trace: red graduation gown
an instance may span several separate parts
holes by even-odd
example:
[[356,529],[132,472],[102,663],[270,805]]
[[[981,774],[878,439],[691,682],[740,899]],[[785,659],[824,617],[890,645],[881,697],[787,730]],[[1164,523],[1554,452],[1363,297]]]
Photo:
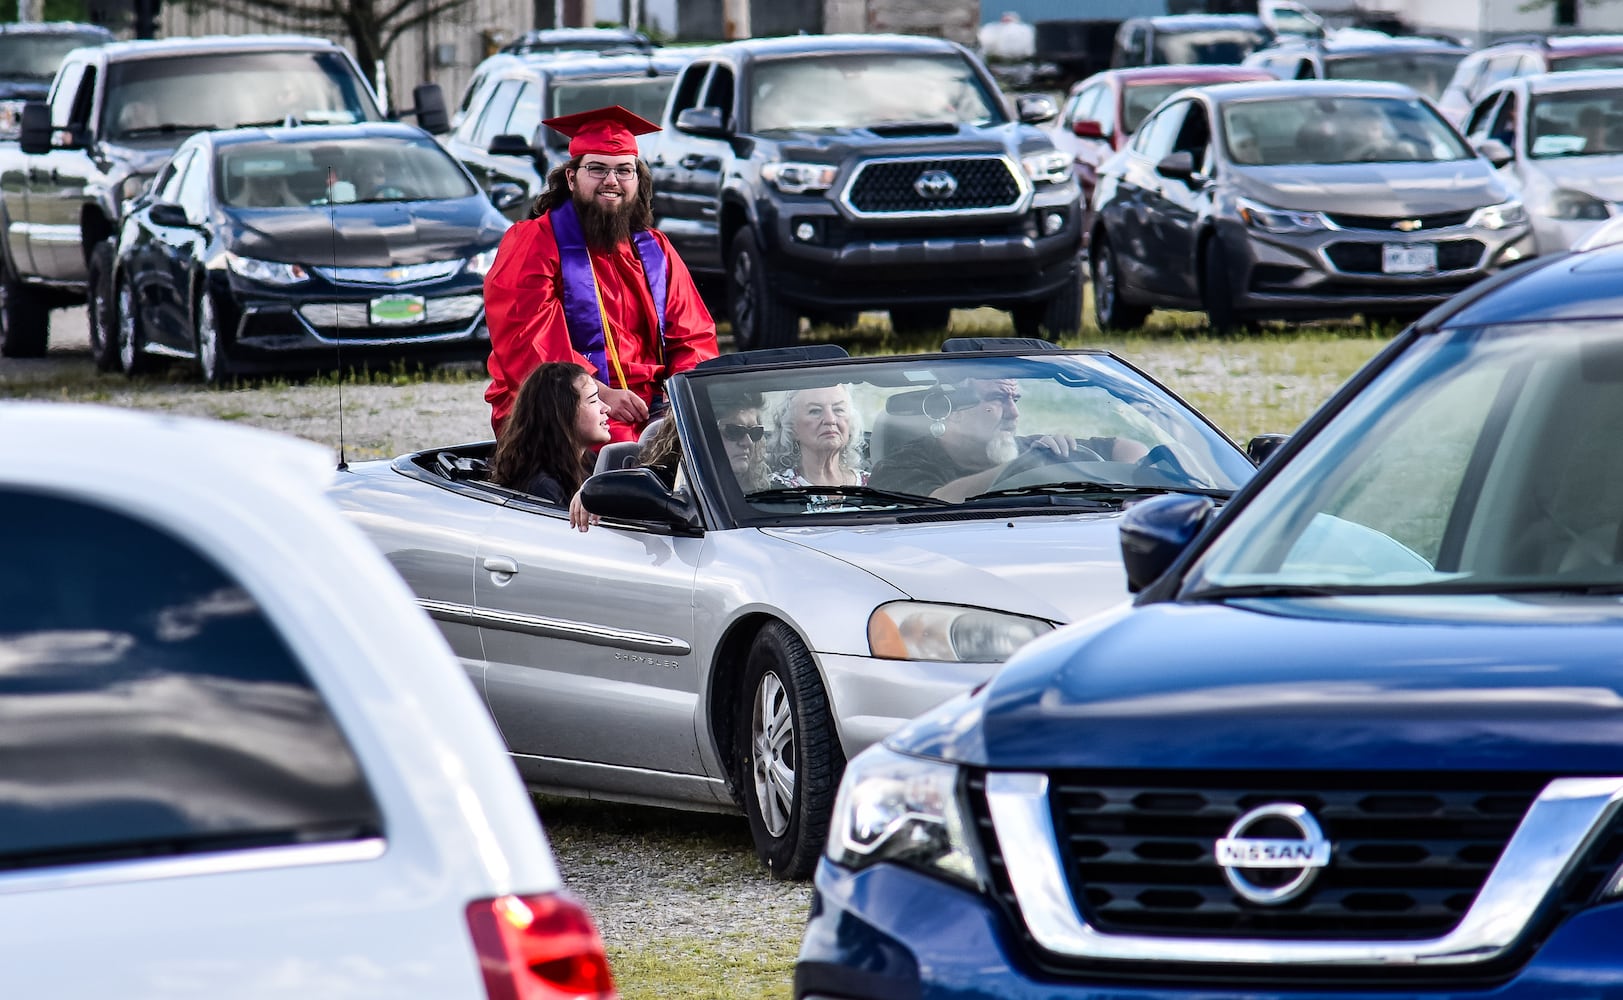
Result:
[[[615,388],[628,388],[650,403],[665,376],[686,370],[718,353],[715,326],[684,264],[661,232],[653,231],[668,260],[665,357],[660,357],[655,307],[638,255],[629,240],[612,252],[589,251],[620,365],[618,371],[600,372],[571,346],[562,303],[559,250],[546,216],[517,223],[507,231],[484,285],[485,309],[492,343],[488,366],[492,381],[484,396],[492,407],[492,428],[498,435],[524,379],[542,362],[571,361],[591,371],[598,380]],[[640,429],[611,419],[612,441],[635,440]]]

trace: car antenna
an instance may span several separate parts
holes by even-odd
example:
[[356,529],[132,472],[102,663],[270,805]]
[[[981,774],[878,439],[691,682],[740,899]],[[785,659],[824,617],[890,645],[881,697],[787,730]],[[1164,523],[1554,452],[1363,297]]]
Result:
[[[343,472],[349,470],[345,452],[344,411],[342,394],[345,372],[342,360],[342,329],[334,322],[334,341],[338,372],[337,396],[338,408],[338,456],[337,471]],[[336,163],[328,163],[327,168],[327,207],[329,218],[330,250],[330,273],[337,273],[337,243],[335,198],[337,182]]]

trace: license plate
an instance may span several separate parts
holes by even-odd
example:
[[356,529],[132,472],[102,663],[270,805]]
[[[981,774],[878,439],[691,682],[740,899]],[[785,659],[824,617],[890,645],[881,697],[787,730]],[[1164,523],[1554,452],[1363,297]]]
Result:
[[1397,244],[1389,243],[1383,245],[1382,269],[1384,273],[1401,274],[1431,272],[1437,270],[1437,250],[1435,244],[1426,243],[1414,244]]
[[423,322],[426,312],[424,296],[402,294],[385,296],[371,300],[369,313],[372,325],[383,326],[409,325]]

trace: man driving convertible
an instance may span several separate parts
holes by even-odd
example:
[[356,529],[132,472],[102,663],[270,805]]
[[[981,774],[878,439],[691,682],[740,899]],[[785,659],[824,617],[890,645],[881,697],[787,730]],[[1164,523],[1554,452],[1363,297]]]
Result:
[[1033,452],[1049,455],[1052,461],[1138,461],[1148,453],[1144,445],[1126,438],[1108,437],[1075,439],[1067,435],[1051,434],[1017,437],[1021,393],[1014,379],[967,379],[958,387],[945,387],[922,400],[924,415],[931,420],[929,432],[901,445],[878,462],[872,470],[868,484],[879,489],[923,495],[954,502],[990,489],[1014,461]]

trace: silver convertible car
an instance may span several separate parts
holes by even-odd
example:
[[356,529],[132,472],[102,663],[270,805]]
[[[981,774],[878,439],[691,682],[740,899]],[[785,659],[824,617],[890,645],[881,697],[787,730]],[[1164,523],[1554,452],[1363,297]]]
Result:
[[634,444],[605,446],[582,498],[603,519],[586,533],[571,530],[565,509],[488,480],[489,442],[426,451],[341,471],[332,492],[337,502],[382,548],[444,632],[491,711],[524,778],[535,790],[746,814],[761,860],[780,878],[804,877],[818,858],[844,761],[918,713],[985,680],[1019,645],[1127,597],[1116,524],[1126,504],[1169,491],[1225,498],[1253,474],[1252,461],[1200,415],[1133,367],[1105,352],[967,339],[933,355],[851,358],[830,344],[722,356],[668,382],[669,412],[682,445],[675,465],[622,468]]

